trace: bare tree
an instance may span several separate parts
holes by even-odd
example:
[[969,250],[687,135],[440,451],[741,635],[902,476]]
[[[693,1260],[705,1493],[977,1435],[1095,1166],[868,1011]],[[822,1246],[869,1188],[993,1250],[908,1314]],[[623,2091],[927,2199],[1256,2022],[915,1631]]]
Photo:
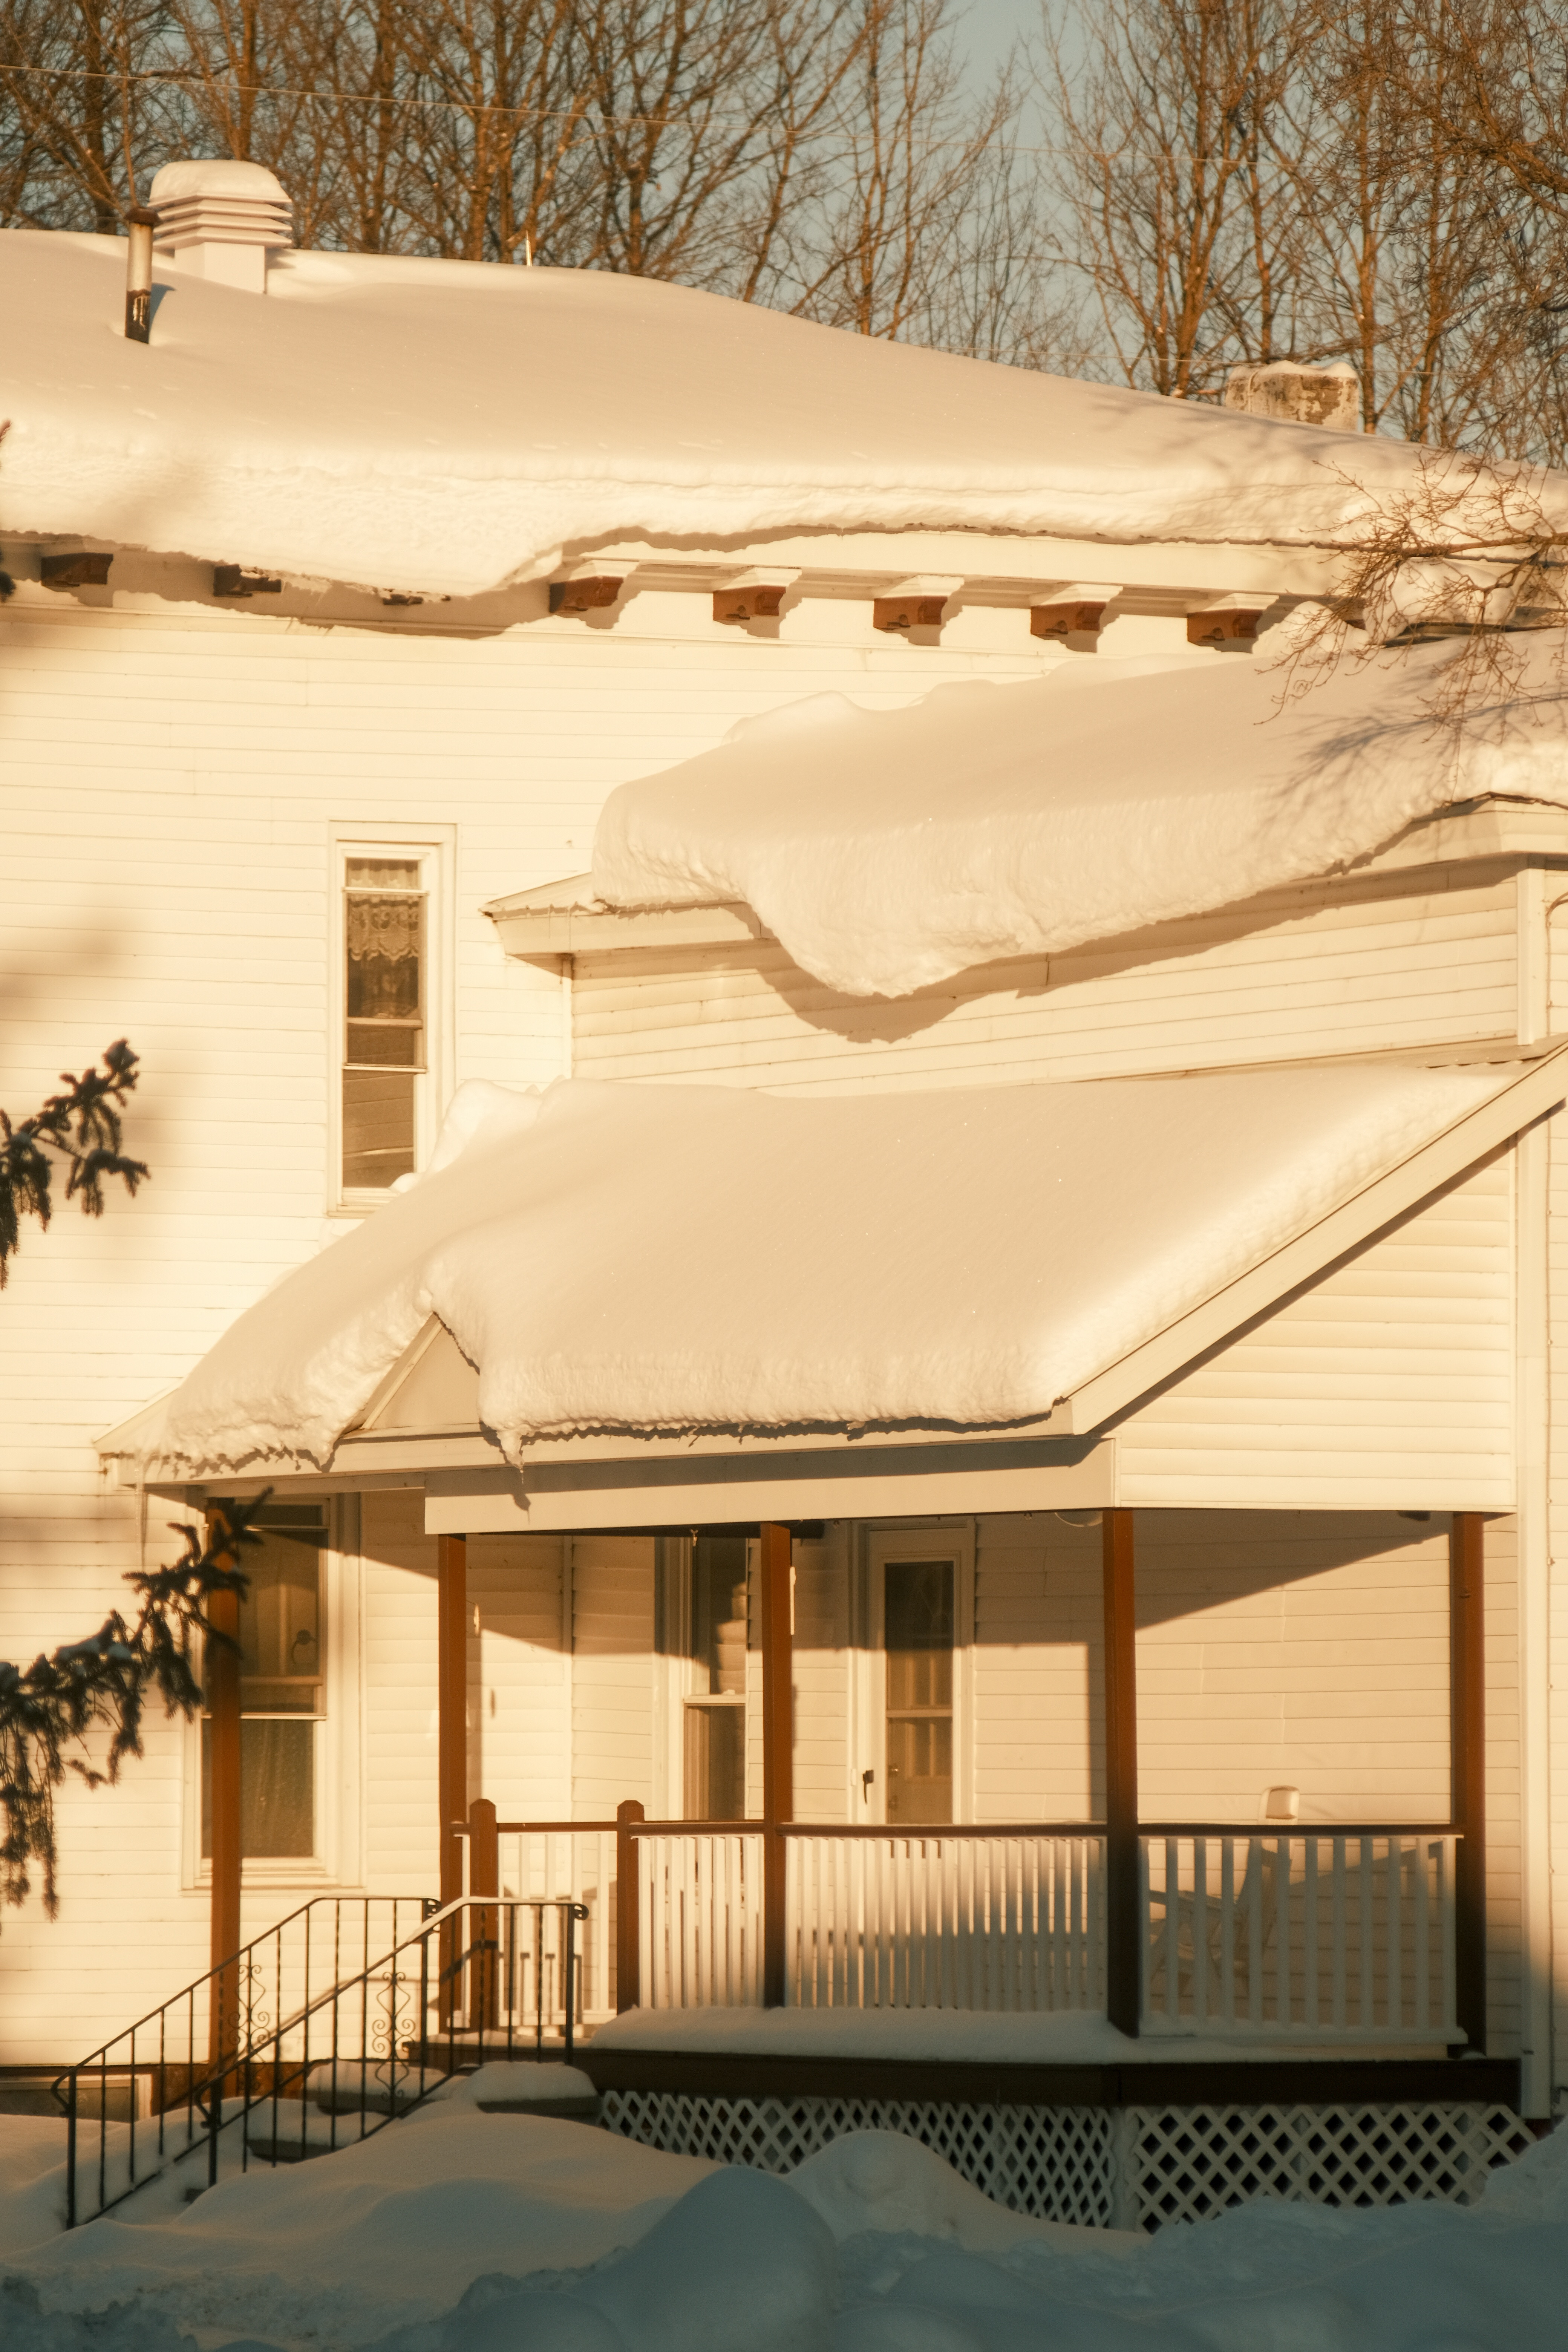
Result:
[[1091,286],[1114,367],[1130,381],[1178,398],[1217,390],[1229,361],[1271,359],[1298,341],[1291,315],[1301,188],[1287,160],[1290,127],[1286,100],[1304,37],[1300,16],[1274,0],[1110,0],[1077,24],[1086,52],[1079,65],[1059,19],[1049,35],[1047,87],[1056,141],[1055,195],[1071,232],[1073,263]]
[[1037,358],[1052,337],[1036,190],[1015,159],[1016,78],[972,100],[954,58],[952,0],[0,0],[0,217],[111,230],[166,155],[221,152],[268,163],[289,189],[302,241],[356,250],[583,267],[676,278],[881,335],[904,335],[1009,358]]

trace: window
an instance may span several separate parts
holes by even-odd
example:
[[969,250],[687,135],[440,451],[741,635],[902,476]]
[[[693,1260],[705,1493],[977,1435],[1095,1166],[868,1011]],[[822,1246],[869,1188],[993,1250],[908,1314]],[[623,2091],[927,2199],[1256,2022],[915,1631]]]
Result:
[[950,1822],[953,1818],[953,1685],[955,1560],[926,1558],[885,1561],[884,1620],[886,1659],[886,1817],[890,1823]]
[[748,1544],[743,1537],[698,1537],[690,1547],[689,1684],[683,1714],[684,1817],[689,1820],[740,1820],[745,1817],[746,1717],[745,1697],[748,1641]]
[[[318,1507],[268,1507],[257,1523],[262,1543],[244,1549],[241,1562],[250,1585],[239,1610],[241,1738],[241,1853],[247,1858],[280,1860],[314,1857],[320,1850],[318,1814],[319,1752],[326,1712],[325,1613],[323,1607],[324,1520]],[[208,1862],[212,1852],[210,1726],[203,1721],[201,1858]]]
[[344,1043],[342,1078],[342,1183],[344,1192],[384,1191],[416,1168],[420,1141],[421,1083],[427,1067],[428,983],[427,894],[423,856],[350,851],[344,860],[343,950]]

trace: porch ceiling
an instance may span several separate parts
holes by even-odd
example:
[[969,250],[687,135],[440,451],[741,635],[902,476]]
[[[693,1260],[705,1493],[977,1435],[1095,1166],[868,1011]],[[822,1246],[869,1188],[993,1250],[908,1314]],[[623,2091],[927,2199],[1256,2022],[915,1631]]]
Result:
[[1563,1048],[1528,1065],[1466,1071],[1363,1066],[801,1102],[725,1089],[564,1085],[506,1108],[504,1136],[480,1123],[463,1151],[252,1307],[167,1402],[100,1442],[153,1481],[325,1474],[343,1483],[522,1470],[531,1493],[580,1491],[538,1524],[627,1524],[663,1488],[678,1519],[725,1488],[728,1517],[788,1515],[765,1489],[807,1474],[847,1497],[874,1452],[959,1480],[1027,1471],[1041,1484],[1034,1499],[933,1501],[931,1509],[1029,1508],[1107,1499],[1089,1435],[1458,1176],[1564,1098],[1568,1069]]

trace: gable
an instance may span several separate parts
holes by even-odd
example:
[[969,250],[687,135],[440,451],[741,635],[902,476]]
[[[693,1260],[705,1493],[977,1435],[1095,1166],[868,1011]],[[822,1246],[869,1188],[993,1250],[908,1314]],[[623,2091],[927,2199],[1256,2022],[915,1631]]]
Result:
[[1132,1506],[1508,1511],[1514,1507],[1514,1151],[1510,1145],[1288,1299],[1116,1423],[1118,1502]]

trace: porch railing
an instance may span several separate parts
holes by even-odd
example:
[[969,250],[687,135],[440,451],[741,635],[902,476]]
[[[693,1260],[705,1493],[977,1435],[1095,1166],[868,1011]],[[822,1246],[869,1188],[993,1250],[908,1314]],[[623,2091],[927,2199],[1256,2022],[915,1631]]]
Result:
[[[583,2023],[588,2030],[614,2009],[758,2006],[763,2001],[770,1923],[765,1857],[770,1835],[784,1843],[780,1981],[785,2007],[1030,2012],[1105,2010],[1110,1963],[1107,1836],[1092,1823],[942,1825],[922,1830],[794,1823],[650,1822],[629,1801],[614,1823],[485,1825],[481,1805],[471,1815],[472,1891],[545,1885],[585,1906]],[[1261,1828],[1184,1823],[1142,1830],[1137,1840],[1136,1966],[1140,2031],[1150,2035],[1267,2036],[1305,2045],[1461,2043],[1457,1958],[1458,1834],[1447,1826]]]
[[1141,1838],[1142,2032],[1152,2034],[1248,2031],[1327,2043],[1459,2041],[1456,1965],[1456,1834],[1411,1827],[1259,1830],[1181,1825]]
[[[536,1949],[520,1913],[516,1916],[521,1939],[515,1957],[519,1998],[525,2009],[538,2000],[535,1979],[542,1979],[551,2026],[559,2033],[564,2022],[561,2007],[559,1934],[563,1902],[578,1906],[575,1976],[576,2023],[589,2030],[616,2012],[616,1823],[505,1823],[493,1822],[493,1809],[479,1801],[464,1827],[468,1835],[468,1891],[497,1893],[504,1902],[543,1907]],[[492,1853],[486,1850],[487,1828],[495,1840]]]
[[635,1838],[638,1862],[638,1982],[641,1998],[652,2007],[760,2006],[763,2000],[764,1927],[762,1832],[737,1827],[677,1831],[652,1824]]
[[921,1833],[808,1829],[786,1829],[785,1979],[787,2005],[804,2007],[944,2009],[977,2011],[1042,2011],[1098,2008],[1104,2003],[1102,1839],[1079,1828],[944,1827]]

